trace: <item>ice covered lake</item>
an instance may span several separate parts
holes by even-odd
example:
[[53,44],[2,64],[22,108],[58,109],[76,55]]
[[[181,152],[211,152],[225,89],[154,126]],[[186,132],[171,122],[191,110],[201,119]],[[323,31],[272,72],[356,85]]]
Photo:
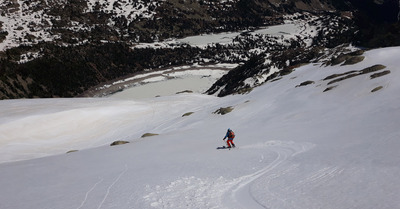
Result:
[[145,78],[130,84],[132,86],[123,88],[123,90],[108,96],[113,98],[136,99],[151,98],[155,97],[173,95],[179,93],[187,92],[192,93],[203,93],[209,89],[213,84],[215,82],[232,68],[237,65],[225,65],[225,68],[215,69],[209,69],[205,68],[197,69],[192,68],[187,70],[172,72],[168,70],[158,73],[152,73],[140,75]]

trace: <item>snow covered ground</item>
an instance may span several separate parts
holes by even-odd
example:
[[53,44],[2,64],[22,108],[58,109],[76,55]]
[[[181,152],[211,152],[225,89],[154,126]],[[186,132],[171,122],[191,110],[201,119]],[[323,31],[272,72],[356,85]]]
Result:
[[[379,49],[366,52],[364,61],[354,65],[325,67],[318,64],[311,64],[298,68],[291,74],[276,82],[268,82],[245,95],[235,95],[222,98],[198,94],[183,94],[146,99],[112,98],[8,100],[0,103],[0,209],[49,208],[55,209],[114,208],[256,208],[299,209],[399,208],[400,181],[398,177],[400,161],[399,147],[400,99],[400,73],[397,69],[400,47]],[[337,82],[332,90],[323,92],[328,86],[327,76],[365,68],[377,64],[385,65],[390,74],[373,79],[367,74]],[[231,150],[219,150],[215,148],[224,145],[223,137],[227,128],[233,129],[236,134],[235,144],[240,148]],[[225,115],[213,114],[218,108],[232,106],[233,111]],[[128,140],[129,144],[110,147],[110,143],[117,140]],[[305,81],[315,81],[311,85],[295,87]],[[141,139],[143,133],[154,133],[158,135]],[[382,90],[374,92],[370,90],[382,85]],[[189,116],[181,117],[188,112],[194,112]],[[66,154],[70,149],[79,151]]]

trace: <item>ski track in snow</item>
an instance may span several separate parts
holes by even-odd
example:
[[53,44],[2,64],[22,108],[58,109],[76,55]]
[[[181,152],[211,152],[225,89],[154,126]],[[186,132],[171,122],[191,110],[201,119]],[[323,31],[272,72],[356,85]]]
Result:
[[109,194],[112,188],[119,180],[128,170],[128,166],[126,165],[125,165],[125,170],[121,172],[118,176],[113,182],[107,189],[106,193],[103,199],[100,203],[97,209],[100,209],[103,205]]
[[[251,193],[250,188],[253,182],[263,176],[269,175],[270,176],[274,176],[278,175],[274,172],[272,172],[275,168],[284,162],[291,157],[311,149],[315,145],[306,143],[302,144],[289,143],[285,143],[276,141],[267,142],[264,146],[274,146],[271,148],[277,155],[276,159],[266,167],[252,174],[238,178],[238,182],[235,186],[230,189],[226,195],[228,195],[226,203],[229,206],[226,208],[251,208],[255,209],[260,208],[268,208],[259,202]],[[267,184],[274,178],[270,178]],[[268,192],[272,195],[274,193]]]
[[[286,161],[291,157],[311,149],[315,145],[307,143],[300,144],[298,143],[290,143],[275,141],[270,141],[263,144],[258,144],[240,147],[243,149],[265,149],[276,153],[277,157],[269,164],[264,168],[253,173],[233,179],[229,179],[222,177],[215,179],[203,179],[195,177],[184,177],[175,181],[164,187],[158,185],[154,188],[147,186],[148,195],[142,196],[148,204],[154,208],[221,208],[221,207],[230,209],[241,208],[268,208],[259,202],[253,195],[250,190],[253,182],[263,176],[275,176],[280,174],[273,173],[274,169]],[[321,177],[327,172],[321,171]],[[268,183],[274,179],[269,177]],[[315,179],[320,178],[316,173]],[[269,192],[272,197],[275,193]],[[262,160],[265,155],[261,155]]]
[[339,174],[343,172],[345,170],[336,166],[332,166],[334,167],[326,167],[321,169],[314,173],[309,177],[308,177],[305,179],[298,182],[298,183],[291,187],[291,190],[296,190],[304,186],[309,186],[312,184],[321,184]]
[[90,189],[86,194],[84,199],[81,204],[77,209],[81,209],[85,204],[88,198],[88,197],[93,190],[95,189],[97,185],[101,183],[104,179],[102,178],[100,178],[98,182],[97,181],[91,189],[90,187]]

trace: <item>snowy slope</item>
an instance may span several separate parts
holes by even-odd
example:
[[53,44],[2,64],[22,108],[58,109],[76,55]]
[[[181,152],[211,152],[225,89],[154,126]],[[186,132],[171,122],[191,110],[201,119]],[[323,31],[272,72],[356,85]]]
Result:
[[[3,162],[0,166],[0,208],[50,208],[54,209],[117,208],[258,208],[296,209],[399,208],[400,172],[399,135],[400,111],[399,107],[400,73],[397,69],[400,51],[398,47],[373,50],[366,52],[364,61],[354,65],[340,66],[324,66],[320,64],[309,64],[296,69],[293,73],[276,82],[268,82],[245,95],[235,95],[222,98],[196,94],[184,94],[139,100],[109,98],[90,99],[9,100],[0,102],[0,155]],[[363,69],[376,64],[383,64],[392,73],[370,80],[371,73],[350,78],[336,83],[332,90],[324,92],[329,81],[323,79],[330,75]],[[227,128],[233,129],[237,135],[235,142],[239,148],[231,150],[217,150],[223,143],[222,139]],[[219,107],[234,107],[231,113],[224,115],[213,114]],[[107,145],[116,140],[127,140],[132,143],[111,147]],[[144,138],[139,137],[145,133],[156,133],[160,135]],[[305,81],[315,81],[311,85],[295,87]],[[185,112],[194,112],[191,116],[181,117]],[[383,87],[380,91],[370,92],[377,86]],[[72,149],[81,151],[63,154]]]

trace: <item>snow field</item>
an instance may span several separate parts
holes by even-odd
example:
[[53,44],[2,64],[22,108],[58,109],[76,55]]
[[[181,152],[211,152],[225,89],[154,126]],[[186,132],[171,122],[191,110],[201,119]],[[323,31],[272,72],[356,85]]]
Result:
[[[3,162],[0,167],[0,208],[119,208],[260,208],[297,209],[398,208],[400,158],[398,150],[400,146],[398,125],[400,121],[399,100],[398,91],[400,74],[396,71],[400,48],[396,47],[367,51],[364,61],[350,66],[325,66],[310,64],[298,68],[292,73],[275,82],[268,82],[245,95],[235,95],[222,98],[197,94],[183,94],[138,100],[109,98],[78,99],[18,100],[1,101],[0,116],[1,141],[0,152]],[[326,92],[327,82],[321,79],[333,74],[363,69],[376,64],[384,64],[391,74],[371,80],[368,74],[341,81],[336,88]],[[227,128],[233,129],[236,134],[235,144],[240,148],[229,150],[216,150],[224,144],[223,137]],[[234,107],[232,112],[223,116],[211,113],[219,108],[228,106]],[[116,140],[129,140],[129,144],[111,147],[107,145]],[[158,133],[156,137],[139,138],[143,133]],[[295,87],[308,79],[316,83],[305,86]],[[371,93],[372,89],[378,85],[385,86],[382,90]],[[185,112],[194,112],[191,116],[181,117]],[[69,149],[80,149],[76,152],[65,154]]]

